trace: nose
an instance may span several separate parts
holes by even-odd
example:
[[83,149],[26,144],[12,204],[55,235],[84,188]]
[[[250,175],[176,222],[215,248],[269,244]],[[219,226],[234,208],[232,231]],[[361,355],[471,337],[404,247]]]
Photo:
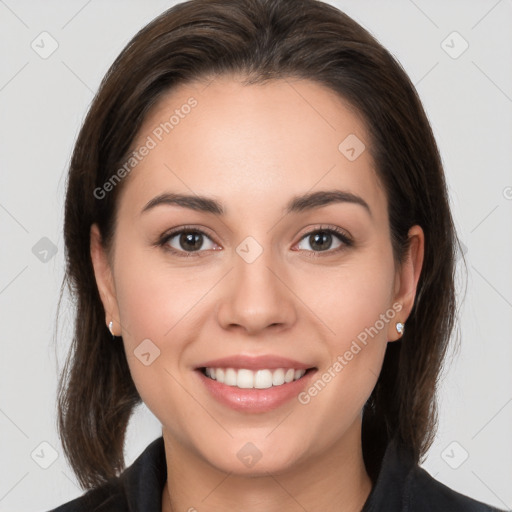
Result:
[[254,335],[269,329],[275,332],[290,328],[297,321],[297,312],[291,285],[282,266],[277,266],[271,259],[269,251],[264,251],[257,260],[249,263],[235,253],[234,258],[234,268],[228,275],[223,287],[222,294],[217,304],[217,319],[222,328],[229,330],[239,330],[249,334]]

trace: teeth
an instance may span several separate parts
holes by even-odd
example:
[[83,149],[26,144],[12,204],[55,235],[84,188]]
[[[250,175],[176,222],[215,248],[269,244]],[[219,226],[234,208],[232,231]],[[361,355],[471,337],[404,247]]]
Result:
[[264,369],[256,371],[254,378],[254,387],[258,389],[264,389],[272,387],[273,383],[273,375],[271,370]]
[[275,370],[272,374],[272,385],[275,386],[282,385],[285,381],[285,374],[283,369],[277,369],[279,370]]
[[303,369],[285,369],[281,368],[273,370],[267,369],[262,369],[255,371],[247,369],[242,369],[236,370],[232,368],[205,368],[205,374],[209,377],[221,383],[231,386],[246,389],[256,388],[257,389],[265,389],[274,386],[278,386],[300,379],[307,371]]
[[230,368],[229,368],[225,370],[224,379],[224,383],[231,386],[236,386],[237,384],[237,373],[234,369]]

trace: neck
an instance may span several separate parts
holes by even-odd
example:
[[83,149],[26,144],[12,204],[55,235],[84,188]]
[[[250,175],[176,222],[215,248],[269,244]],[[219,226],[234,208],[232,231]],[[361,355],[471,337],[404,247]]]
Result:
[[168,473],[168,477],[163,493],[163,512],[185,511],[196,512],[220,512],[236,510],[251,512],[262,511],[275,512],[307,510],[311,512],[360,512],[371,490],[371,481],[366,471],[362,454],[360,422],[357,422],[336,445],[284,471],[273,474],[268,473],[264,476],[249,476],[222,472],[172,438],[165,430],[163,431]]

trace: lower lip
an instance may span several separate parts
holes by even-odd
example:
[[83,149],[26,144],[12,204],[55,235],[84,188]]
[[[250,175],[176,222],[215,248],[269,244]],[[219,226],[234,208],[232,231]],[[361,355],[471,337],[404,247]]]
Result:
[[264,389],[244,389],[224,384],[210,378],[203,374],[201,370],[196,370],[200,378],[214,398],[221,403],[233,409],[249,413],[258,413],[270,411],[279,407],[292,399],[297,397],[309,383],[316,370],[310,370],[301,378],[292,382]]

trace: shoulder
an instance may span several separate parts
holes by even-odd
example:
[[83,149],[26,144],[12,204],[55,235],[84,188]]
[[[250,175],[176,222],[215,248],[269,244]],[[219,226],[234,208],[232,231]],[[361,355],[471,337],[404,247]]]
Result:
[[455,491],[434,478],[416,463],[414,458],[396,439],[392,439],[388,444],[371,492],[363,508],[363,512],[438,512],[442,511],[457,512],[504,512]]
[[404,502],[404,510],[418,512],[425,512],[445,510],[452,512],[499,512],[499,510],[479,501],[475,500],[455,491],[432,477],[429,473],[419,466],[415,466],[408,474],[403,496]]
[[161,437],[151,443],[135,461],[119,477],[113,478],[102,485],[88,491],[83,495],[52,510],[49,512],[117,512],[161,510],[161,495],[167,476],[163,438]]

